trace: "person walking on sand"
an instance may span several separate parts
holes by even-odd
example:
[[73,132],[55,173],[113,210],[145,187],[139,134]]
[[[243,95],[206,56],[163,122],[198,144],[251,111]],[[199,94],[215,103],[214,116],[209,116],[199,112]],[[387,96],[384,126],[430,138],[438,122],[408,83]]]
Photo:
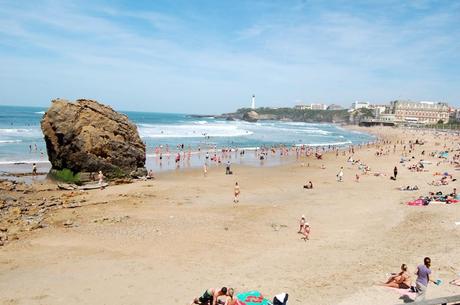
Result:
[[395,166],[393,171],[394,175],[394,176],[395,181],[398,173],[398,171],[397,166]]
[[231,164],[230,160],[227,160],[226,167],[226,175],[232,174],[231,173]]
[[337,181],[342,182],[343,182],[343,175],[344,175],[343,171],[343,167],[341,167],[339,173],[337,175]]
[[33,163],[32,168],[32,174],[33,176],[37,175],[37,168],[36,163]]
[[305,241],[309,240],[310,228],[310,226],[308,222],[305,222],[305,223],[302,234],[305,235],[301,238],[304,239]]
[[102,171],[99,171],[98,176],[98,183],[100,187],[101,191],[102,190],[104,189],[103,184],[104,175],[103,175]]
[[299,229],[298,233],[302,233],[306,222],[305,217],[306,216],[302,215],[300,220],[299,223]]
[[204,177],[207,177],[208,168],[206,162],[203,166],[203,173]]
[[431,282],[437,285],[439,283],[430,279],[431,270],[430,268],[431,264],[431,260],[428,256],[424,258],[424,263],[418,266],[416,274],[417,276],[416,282],[417,296],[415,299],[415,301],[425,300],[428,283]]
[[239,202],[240,188],[238,182],[236,182],[234,188],[234,203],[238,203]]

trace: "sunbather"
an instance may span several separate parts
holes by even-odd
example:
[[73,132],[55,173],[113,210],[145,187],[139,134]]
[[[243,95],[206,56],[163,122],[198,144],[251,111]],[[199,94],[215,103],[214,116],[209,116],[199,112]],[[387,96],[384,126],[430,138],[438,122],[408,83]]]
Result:
[[220,290],[216,288],[211,288],[206,290],[202,296],[194,299],[190,305],[196,304],[201,305],[216,305],[217,303],[218,298],[227,294],[227,288],[223,286]]
[[303,188],[308,189],[313,189],[313,185],[311,181],[310,181],[304,185]]
[[401,271],[398,273],[391,276],[384,285],[388,287],[406,289],[410,288],[411,284],[410,276],[408,272],[407,271],[407,265],[402,263],[401,267]]

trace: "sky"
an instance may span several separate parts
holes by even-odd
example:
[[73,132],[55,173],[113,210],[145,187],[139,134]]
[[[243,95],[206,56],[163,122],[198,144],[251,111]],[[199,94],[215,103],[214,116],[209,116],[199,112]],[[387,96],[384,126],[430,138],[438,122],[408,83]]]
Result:
[[382,104],[397,99],[441,101],[460,107],[460,1],[430,0],[366,0],[346,1],[338,0],[202,1],[198,0],[170,1],[119,1],[0,0],[0,105],[48,106],[53,98],[77,99],[82,98],[94,99],[120,110],[207,114],[227,112],[250,105],[252,95],[256,94],[256,105],[271,107],[292,106],[298,103],[333,103],[347,107],[356,100]]

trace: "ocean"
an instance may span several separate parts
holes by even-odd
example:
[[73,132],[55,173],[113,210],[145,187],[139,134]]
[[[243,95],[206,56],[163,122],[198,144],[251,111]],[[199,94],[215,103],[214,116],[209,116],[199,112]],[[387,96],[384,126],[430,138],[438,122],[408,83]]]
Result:
[[[140,135],[147,145],[147,164],[154,168],[158,167],[152,159],[156,157],[154,147],[163,146],[168,146],[171,152],[175,151],[177,145],[183,144],[186,149],[206,151],[215,147],[220,148],[225,147],[253,149],[259,147],[268,147],[282,144],[288,146],[305,144],[311,146],[346,146],[374,141],[374,137],[368,134],[347,130],[333,124],[321,124],[297,122],[263,121],[252,123],[241,121],[228,121],[211,117],[198,118],[183,114],[120,111],[128,116],[130,120],[137,125]],[[6,165],[18,163],[29,163],[48,164],[45,145],[40,127],[40,121],[47,108],[42,107],[0,106],[0,165]]]

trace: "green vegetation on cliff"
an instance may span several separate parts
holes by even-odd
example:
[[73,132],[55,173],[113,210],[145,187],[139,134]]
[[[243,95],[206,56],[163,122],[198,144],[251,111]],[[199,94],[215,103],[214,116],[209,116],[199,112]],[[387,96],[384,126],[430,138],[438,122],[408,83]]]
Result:
[[[347,109],[339,110],[311,110],[309,109],[303,110],[291,108],[272,108],[262,107],[254,110],[261,116],[266,116],[274,119],[281,120],[289,120],[301,122],[325,122],[329,123],[336,122],[349,122],[349,114]],[[253,110],[249,108],[239,108],[236,113],[239,115],[242,115],[247,112]]]

